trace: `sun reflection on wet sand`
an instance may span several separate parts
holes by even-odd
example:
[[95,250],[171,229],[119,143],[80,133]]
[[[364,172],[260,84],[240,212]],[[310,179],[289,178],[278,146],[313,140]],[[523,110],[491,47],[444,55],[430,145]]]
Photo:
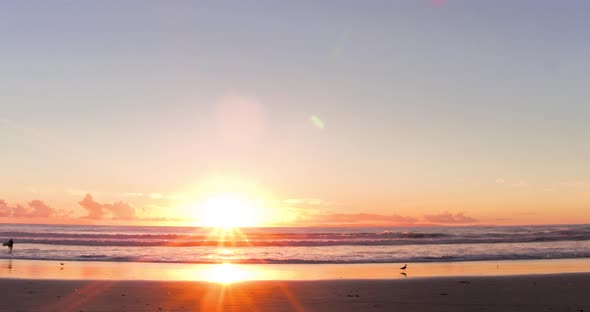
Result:
[[255,279],[256,272],[252,270],[246,270],[242,267],[233,264],[227,263],[222,263],[224,264],[215,265],[211,268],[209,270],[201,271],[202,280],[206,281],[222,283],[223,284],[227,284]]
[[63,280],[152,280],[175,281],[201,281],[225,284],[236,283],[245,281],[274,280],[326,280],[349,279],[389,279],[427,277],[458,276],[477,276],[543,274],[590,272],[590,259],[535,260],[451,262],[441,263],[409,263],[405,276],[401,275],[399,267],[404,264],[238,264],[234,263],[208,264],[158,263],[71,261],[53,261],[10,259],[0,259],[0,278],[50,279]]
[[187,280],[212,282],[224,284],[229,284],[248,281],[267,280],[279,280],[284,279],[280,271],[269,269],[261,265],[249,265],[226,263],[221,264],[199,265],[193,265],[192,268],[186,268],[175,271],[172,277]]

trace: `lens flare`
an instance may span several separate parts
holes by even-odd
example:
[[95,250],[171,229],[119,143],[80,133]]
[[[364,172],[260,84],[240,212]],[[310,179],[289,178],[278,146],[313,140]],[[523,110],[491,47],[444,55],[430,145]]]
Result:
[[314,126],[320,129],[324,129],[325,128],[325,124],[323,120],[316,115],[312,115],[310,118],[310,120]]

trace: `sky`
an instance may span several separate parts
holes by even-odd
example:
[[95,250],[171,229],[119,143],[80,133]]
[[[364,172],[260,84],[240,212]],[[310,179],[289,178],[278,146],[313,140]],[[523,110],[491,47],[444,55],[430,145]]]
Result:
[[588,1],[544,1],[402,0],[388,1],[2,1],[0,9],[0,222],[199,225],[215,210],[246,218],[257,216],[254,225],[430,225],[590,223],[590,61],[590,26]]

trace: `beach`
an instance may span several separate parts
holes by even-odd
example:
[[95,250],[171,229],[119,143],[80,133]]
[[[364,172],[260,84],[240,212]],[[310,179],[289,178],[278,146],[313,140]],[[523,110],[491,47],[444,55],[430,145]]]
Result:
[[525,275],[521,276],[420,278],[403,280],[260,281],[229,284],[202,282],[134,281],[121,281],[1,279],[0,290],[1,294],[0,311],[202,311],[446,311],[590,311],[590,274],[565,274],[561,275]]
[[12,253],[0,253],[0,311],[264,311],[517,311],[590,311],[590,246],[587,240],[590,230],[587,225],[512,227],[412,228],[389,230],[381,228],[256,228],[244,230],[230,241],[210,236],[208,229],[111,226],[2,225],[3,236],[15,237],[17,244]]
[[2,296],[0,311],[286,311],[590,311],[590,259],[487,261],[436,263],[410,263],[407,270],[401,271],[398,264],[330,264],[316,265],[186,264],[73,261],[7,260],[0,261],[0,292]]

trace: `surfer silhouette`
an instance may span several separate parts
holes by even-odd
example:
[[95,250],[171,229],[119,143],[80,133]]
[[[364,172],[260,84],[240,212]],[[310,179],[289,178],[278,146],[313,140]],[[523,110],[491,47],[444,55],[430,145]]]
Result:
[[10,239],[2,244],[4,245],[2,246],[7,246],[9,248],[9,252],[12,253],[13,247],[14,242],[12,241],[14,240]]

